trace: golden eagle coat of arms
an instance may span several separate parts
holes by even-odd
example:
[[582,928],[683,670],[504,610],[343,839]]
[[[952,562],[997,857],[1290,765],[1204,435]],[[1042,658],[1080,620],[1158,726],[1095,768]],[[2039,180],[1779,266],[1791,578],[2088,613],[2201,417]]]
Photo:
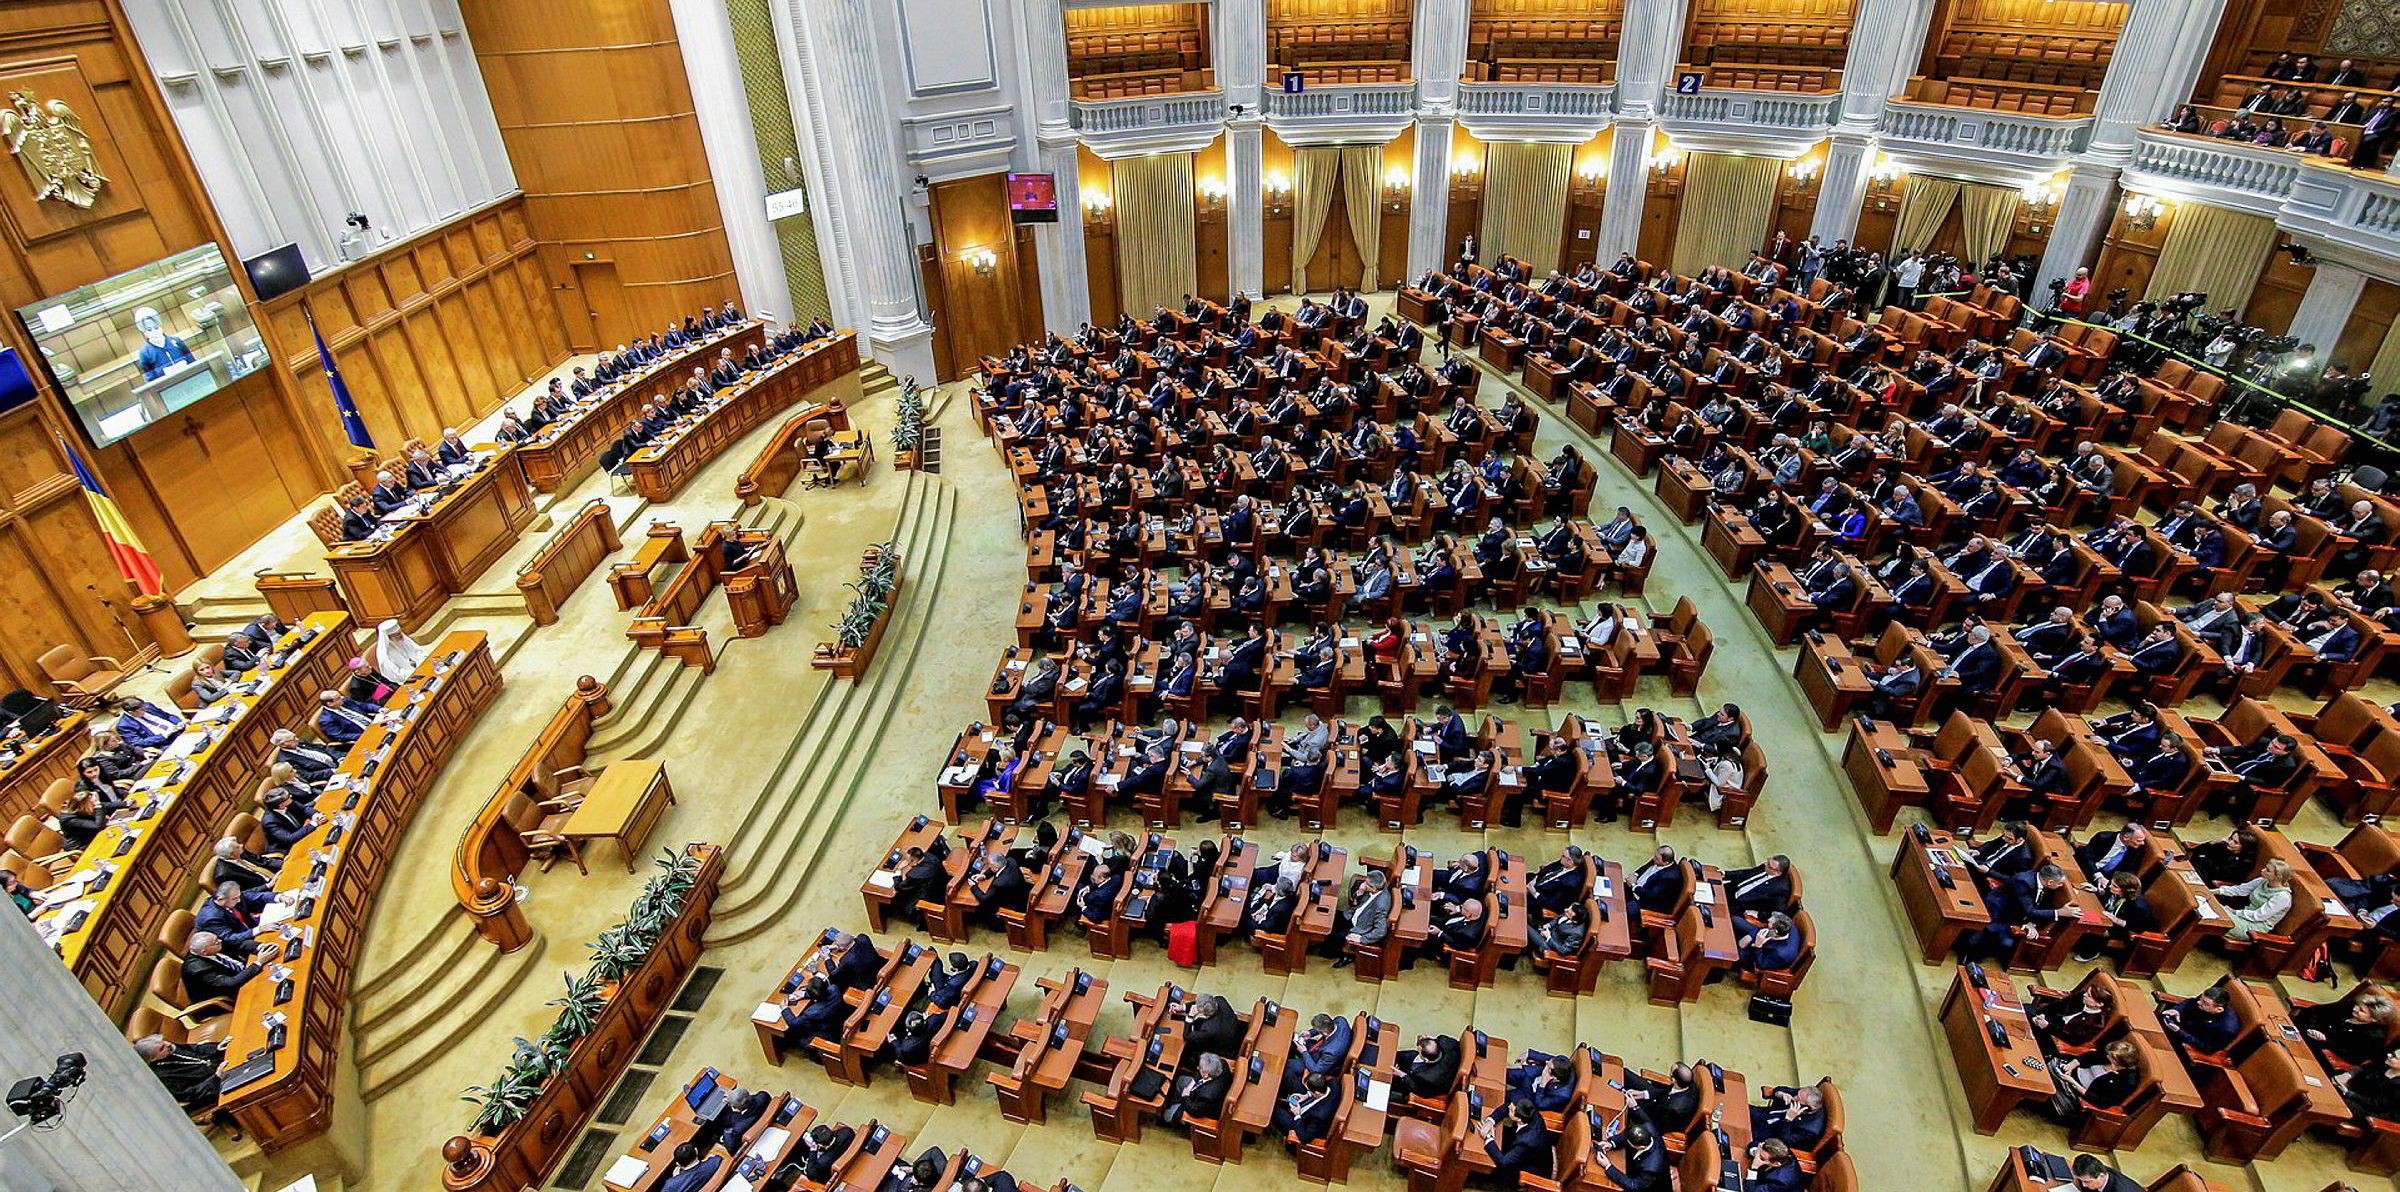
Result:
[[37,200],[59,199],[79,208],[90,209],[108,178],[98,170],[96,157],[80,116],[61,100],[40,101],[27,90],[11,91],[9,108],[0,109],[0,134],[35,186]]

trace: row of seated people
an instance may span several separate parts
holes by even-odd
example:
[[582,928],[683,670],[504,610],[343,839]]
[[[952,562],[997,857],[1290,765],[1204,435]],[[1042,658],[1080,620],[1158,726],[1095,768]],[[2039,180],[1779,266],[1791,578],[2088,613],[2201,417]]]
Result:
[[[284,954],[274,923],[288,914],[275,908],[298,903],[304,891],[273,892],[291,850],[329,820],[317,804],[354,743],[386,713],[381,703],[424,662],[425,649],[388,621],[362,656],[351,660],[344,690],[323,692],[307,736],[288,728],[275,731],[251,807],[231,816],[197,876],[195,904],[168,916],[157,936],[165,952],[144,997],[128,1019],[126,1033],[181,1105],[196,1112],[209,1110],[217,1100],[223,1044],[236,994]],[[104,818],[130,809],[128,781],[142,769],[123,770],[130,747],[122,744],[84,759],[77,785],[80,803]],[[250,644],[262,648],[275,642],[280,624],[270,614],[253,623]],[[238,681],[215,698],[245,690]]]
[[1080,732],[1053,707],[1027,709],[1013,725],[970,724],[959,735],[936,779],[946,814],[954,822],[986,803],[1013,820],[1034,820],[1059,805],[1081,823],[1105,823],[1112,800],[1152,827],[1175,827],[1186,814],[1242,828],[1259,822],[1262,812],[1318,828],[1336,822],[1343,806],[1365,807],[1386,832],[1423,823],[1430,804],[1449,802],[1467,830],[1520,822],[1529,812],[1554,830],[1626,818],[1645,829],[1671,823],[1685,802],[1703,804],[1721,827],[1741,827],[1769,777],[1766,761],[1738,707],[1729,704],[1692,722],[1644,708],[1611,731],[1574,712],[1550,730],[1488,716],[1474,729],[1447,703],[1430,718],[1370,716],[1363,724],[1311,711],[1292,726],[1236,715],[1215,735],[1173,707],[1155,721],[1105,719]]
[[1099,958],[1126,957],[1138,937],[1160,939],[1180,964],[1212,963],[1224,939],[1248,938],[1273,974],[1303,971],[1311,953],[1355,969],[1359,980],[1388,980],[1422,960],[1440,964],[1459,989],[1491,985],[1497,971],[1528,959],[1554,993],[1590,993],[1603,963],[1639,956],[1652,968],[1652,998],[1664,1004],[1687,1001],[1728,971],[1773,997],[1789,998],[1813,963],[1815,925],[1800,905],[1798,870],[1782,855],[1730,872],[1681,857],[1665,845],[1632,871],[1573,846],[1540,868],[1499,848],[1469,852],[1445,866],[1408,845],[1381,859],[1361,855],[1358,872],[1345,876],[1350,854],[1324,841],[1305,841],[1270,854],[1241,836],[1203,838],[1187,855],[1170,837],[1036,830],[1025,844],[1017,826],[997,820],[958,835],[964,847],[953,847],[943,825],[929,820],[908,824],[861,888],[871,924],[909,916],[938,938],[962,939],[971,926],[1007,931],[1013,943],[1041,947],[1054,926],[1079,928]]
[[[257,693],[262,681],[252,673],[275,669],[282,654],[297,649],[305,639],[283,640],[294,626],[266,613],[229,633],[226,640],[206,647],[187,684],[173,684],[179,696],[166,707],[133,695],[113,698],[87,723],[88,745],[75,764],[76,778],[56,782],[40,796],[39,815],[20,816],[6,838],[13,860],[0,868],[10,893],[23,900],[72,868],[85,847],[112,824],[131,817],[146,797],[134,786],[190,732],[205,732],[222,721],[228,700]],[[424,651],[389,621],[366,650],[346,663],[349,677],[342,690],[319,692],[317,713],[305,727],[317,745],[306,745],[292,728],[277,731],[278,748],[322,764],[321,780],[379,710],[378,704],[421,662]]]
[[1961,1061],[1971,1086],[1998,1089],[1975,1106],[1980,1127],[1992,1127],[2017,1104],[2034,1103],[2069,1128],[2077,1146],[2135,1149],[2169,1113],[2192,1119],[2214,1158],[2237,1162],[2273,1160],[2298,1136],[2314,1128],[2348,1148],[2351,1166],[2389,1176],[2400,1163],[2400,1025],[2391,988],[2361,981],[2339,998],[2322,1002],[2284,997],[2270,984],[2228,979],[2179,997],[2095,969],[2066,990],[2034,986],[2021,992],[2007,976],[1970,965],[1961,968],[1951,991],[1949,1007],[1970,1009],[1994,1036],[1982,1062],[1999,1061],[2001,1080],[1985,1085],[1974,1061]]
[[2167,131],[2231,141],[2305,155],[2343,157],[2352,143],[2323,121],[2316,121],[2294,129],[2273,116],[2259,116],[2246,111],[2224,118],[2210,118],[2185,107],[2163,126]]
[[[1077,970],[1052,983],[1035,1012],[999,1033],[1009,1072],[989,1074],[1012,1120],[1044,1121],[1043,1094],[1063,1091],[1070,1077],[1100,1087],[1083,1095],[1102,1139],[1134,1142],[1146,1117],[1190,1133],[1197,1156],[1236,1160],[1251,1133],[1270,1133],[1292,1150],[1308,1179],[1343,1181],[1355,1156],[1392,1141],[1404,1170],[1425,1166],[1429,1150],[1481,1165],[1508,1187],[1527,1172],[1572,1182],[1586,1168],[1612,1174],[1617,1188],[1665,1192],[1682,1149],[1716,1130],[1715,1142],[1767,1173],[1755,1187],[1796,1188],[1829,1166],[1848,1182],[1839,1096],[1831,1083],[1763,1091],[1754,1107],[1742,1076],[1703,1062],[1648,1075],[1584,1046],[1558,1056],[1532,1052],[1510,1063],[1505,1041],[1471,1028],[1454,1035],[1422,1035],[1405,1047],[1397,1027],[1370,1014],[1301,1016],[1265,1000],[1245,1015],[1223,998],[1171,987],[1126,997],[1137,1010],[1130,1035],[1094,1050],[1090,1030],[1106,985]],[[872,1065],[850,1070],[835,1058],[857,1048],[908,1073],[912,1092],[937,1100],[923,1071],[936,1065],[990,963],[905,942],[886,951],[867,938],[828,929],[754,1017],[771,1059],[793,1050],[811,1053],[852,1084],[871,1077]],[[1558,1139],[1573,1124],[1591,1132],[1572,1145]],[[1452,1121],[1472,1104],[1472,1121]]]
[[[604,470],[620,471],[635,453],[679,424],[720,405],[717,395],[832,333],[831,326],[820,319],[804,330],[795,323],[764,335],[748,353],[737,357],[731,344],[720,348],[712,359],[694,362],[684,381],[655,396],[629,415],[620,436],[600,453],[599,462]],[[544,404],[573,398],[560,379],[553,377],[548,391],[534,400],[533,411],[537,419],[545,415]],[[532,434],[533,425],[511,426],[512,411],[504,414],[499,433],[505,442],[511,433]],[[729,312],[729,316],[738,324],[738,314]]]
[[[414,439],[405,444],[400,455],[386,462],[374,472],[371,483],[349,482],[336,492],[335,507],[339,509],[338,524],[326,545],[372,540],[389,519],[404,518],[424,509],[462,478],[473,473],[491,459],[492,452],[472,449],[454,428],[445,428],[437,445],[430,449]],[[327,527],[317,527],[322,539]]]
[[2123,972],[2141,975],[2174,969],[2198,946],[2221,953],[2243,974],[2330,973],[2336,956],[2370,977],[2392,975],[2400,923],[2393,918],[2395,883],[2400,883],[2400,849],[2378,825],[2362,825],[2336,847],[2291,841],[2273,828],[2241,823],[2223,838],[2194,844],[2135,822],[2081,841],[2012,820],[1981,845],[1928,830],[1913,831],[1915,864],[1896,865],[1895,880],[1939,887],[1953,903],[1923,942],[1934,955],[1944,935],[1955,935],[1954,949],[1964,960],[2005,960],[2010,966],[2037,970],[2107,957]]
[[805,1192],[840,1187],[899,1192],[1077,1192],[1072,1182],[1035,1185],[964,1147],[948,1153],[940,1145],[925,1145],[909,1158],[910,1138],[873,1118],[857,1125],[828,1121],[793,1093],[743,1087],[730,1075],[708,1067],[677,1089],[677,1095],[633,1147],[603,1172],[604,1187],[645,1192],[716,1192],[722,1188],[762,1192]]

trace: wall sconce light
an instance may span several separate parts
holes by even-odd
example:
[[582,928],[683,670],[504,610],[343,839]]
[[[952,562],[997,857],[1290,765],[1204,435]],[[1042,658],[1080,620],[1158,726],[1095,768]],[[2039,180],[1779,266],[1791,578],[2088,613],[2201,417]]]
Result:
[[997,254],[988,248],[975,248],[962,252],[962,260],[972,268],[979,277],[989,277],[995,272],[998,260]]
[[1655,151],[1651,154],[1648,161],[1649,166],[1653,173],[1663,175],[1671,171],[1683,161],[1684,155],[1681,151],[1672,148]]
[[1387,192],[1405,193],[1411,189],[1412,181],[1408,171],[1396,166],[1387,172],[1384,182]]
[[1787,175],[1793,182],[1804,184],[1814,181],[1821,173],[1821,164],[1813,158],[1802,158],[1791,161],[1787,167]]
[[2022,192],[2022,200],[2039,210],[2046,211],[2056,208],[2063,199],[2064,184],[2057,176],[2026,186]]
[[1292,182],[1289,176],[1279,171],[1268,173],[1264,179],[1264,189],[1269,196],[1286,196],[1292,191]]
[[1471,154],[1461,154],[1452,161],[1452,172],[1455,178],[1462,181],[1472,178],[1480,171],[1482,164],[1480,159]]
[[1104,215],[1113,205],[1113,198],[1108,192],[1096,189],[1085,189],[1082,194],[1082,200],[1088,212],[1094,216]]
[[1599,183],[1606,175],[1606,164],[1603,158],[1591,158],[1581,163],[1576,170],[1577,175],[1586,185]]
[[1211,176],[1200,179],[1197,185],[1198,192],[1203,198],[1216,203],[1222,203],[1229,193],[1226,183],[1221,179]]
[[1888,186],[1899,180],[1904,173],[1900,166],[1889,157],[1878,155],[1868,172],[1869,180],[1874,184]]
[[2129,221],[2129,226],[2135,230],[2146,231],[2154,228],[2159,219],[2169,208],[2169,204],[2164,200],[2151,195],[2129,194],[2124,202],[2123,210]]

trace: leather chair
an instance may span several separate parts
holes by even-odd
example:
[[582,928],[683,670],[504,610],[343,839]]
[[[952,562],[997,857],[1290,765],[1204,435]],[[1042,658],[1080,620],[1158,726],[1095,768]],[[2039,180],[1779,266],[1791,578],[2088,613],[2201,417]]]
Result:
[[68,704],[81,708],[91,707],[130,677],[123,662],[108,656],[86,656],[70,644],[60,644],[43,653],[37,663]]

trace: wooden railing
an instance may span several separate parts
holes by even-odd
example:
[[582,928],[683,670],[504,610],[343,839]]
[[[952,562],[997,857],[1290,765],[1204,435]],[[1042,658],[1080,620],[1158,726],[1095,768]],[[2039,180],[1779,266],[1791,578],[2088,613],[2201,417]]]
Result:
[[[763,369],[747,373],[718,395],[722,401],[666,430],[631,457],[628,465],[635,490],[652,501],[666,501],[725,448],[744,436],[770,416],[859,368],[856,332],[844,331],[820,339],[777,359]],[[847,429],[849,418],[841,402],[816,402],[794,416],[800,422],[818,416]]]
[[454,1136],[442,1146],[443,1186],[448,1192],[511,1192],[543,1186],[671,1002],[701,955],[724,862],[719,846],[697,843],[686,846],[686,854],[701,858],[701,871],[679,914],[641,965],[610,988],[592,1029],[573,1045],[562,1069],[549,1078],[522,1116],[498,1133]]
[[622,546],[618,531],[606,501],[596,498],[584,505],[519,571],[517,585],[535,624],[546,626],[559,621],[559,607],[599,564]]
[[[782,620],[796,599],[796,582],[780,543],[769,533],[724,521],[710,523],[694,546],[686,547],[679,528],[661,523],[652,525],[648,541],[636,557],[610,573],[621,607],[638,595],[644,599],[626,634],[640,648],[661,650],[684,664],[713,670],[714,658],[704,630],[693,623],[705,599],[720,586],[728,587],[738,636],[755,638]],[[740,569],[726,569],[727,544],[738,544],[749,556]],[[657,567],[681,564],[663,584],[656,583]]]
[[813,419],[824,418],[830,431],[844,431],[850,428],[847,410],[837,404],[826,410],[805,410],[782,423],[756,459],[736,480],[735,494],[745,506],[756,505],[762,496],[781,496],[799,473],[804,462],[807,423]]
[[277,619],[290,623],[303,619],[311,613],[323,611],[349,611],[333,577],[302,573],[285,573],[262,570],[255,574],[257,590]]
[[530,941],[530,930],[517,903],[514,881],[530,859],[530,849],[509,815],[511,802],[535,783],[537,767],[554,771],[581,766],[594,722],[610,709],[607,687],[587,674],[578,679],[576,691],[569,696],[463,832],[455,853],[452,873],[454,894],[481,934],[505,951],[513,951]]

